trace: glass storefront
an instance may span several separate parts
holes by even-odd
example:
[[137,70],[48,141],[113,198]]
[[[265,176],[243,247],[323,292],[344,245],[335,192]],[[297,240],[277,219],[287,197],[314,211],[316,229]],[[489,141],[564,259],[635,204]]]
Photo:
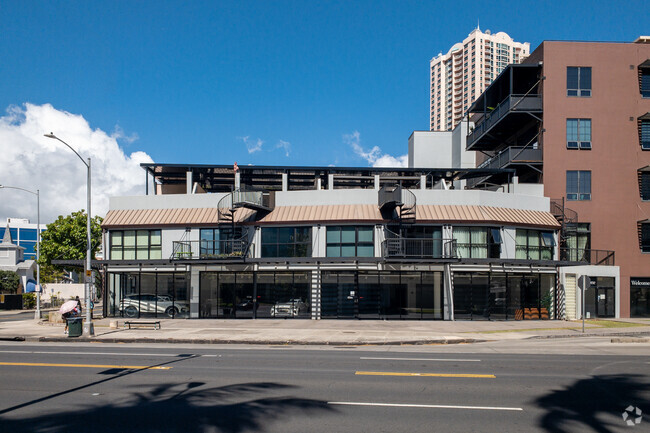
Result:
[[310,318],[310,284],[311,272],[211,272],[200,272],[200,318]]
[[650,317],[650,278],[636,277],[631,277],[630,282],[630,317]]
[[109,316],[119,316],[129,318],[189,318],[189,275],[184,272],[155,273],[139,272],[125,272],[123,273],[108,273],[108,282],[107,307]]
[[322,273],[321,288],[321,318],[393,319],[443,319],[443,311],[442,272],[385,272],[330,271]]
[[551,319],[555,318],[555,306],[557,301],[555,293],[555,274],[549,274],[487,273],[475,272],[454,272],[454,318],[460,320],[500,320]]

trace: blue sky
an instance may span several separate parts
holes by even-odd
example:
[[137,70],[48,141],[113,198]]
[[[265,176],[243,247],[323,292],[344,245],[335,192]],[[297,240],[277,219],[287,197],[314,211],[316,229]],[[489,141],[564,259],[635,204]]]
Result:
[[[428,65],[431,58],[467,36],[480,19],[481,30],[504,31],[519,42],[530,42],[532,50],[544,39],[631,41],[649,32],[645,1],[589,1],[449,2],[405,1],[54,1],[0,1],[0,109],[16,106],[51,104],[55,109],[82,116],[93,128],[117,135],[124,152],[145,151],[155,162],[231,164],[367,166],[368,162],[354,152],[349,141],[357,136],[366,151],[377,145],[382,153],[397,156],[406,154],[409,133],[428,128]],[[249,153],[261,141],[261,149]]]

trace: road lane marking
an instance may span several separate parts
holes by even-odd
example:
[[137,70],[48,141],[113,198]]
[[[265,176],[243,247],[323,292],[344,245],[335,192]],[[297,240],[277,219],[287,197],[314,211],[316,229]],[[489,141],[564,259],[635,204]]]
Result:
[[99,365],[89,364],[74,364],[52,363],[36,363],[14,362],[0,362],[0,366],[25,366],[48,367],[63,367],[86,368],[99,368],[122,369],[141,369],[164,370],[168,370],[173,367],[157,366],[140,366],[118,365],[105,365],[97,364]]
[[433,361],[437,362],[437,361],[460,362],[479,362],[482,360],[476,359],[454,359],[432,358],[408,358],[386,357],[360,357],[360,359],[365,360],[392,360],[415,361]]
[[523,411],[523,408],[513,407],[501,407],[479,406],[467,406],[445,405],[436,405],[414,404],[381,403],[357,402],[329,402],[326,404],[333,405],[365,406],[394,407],[423,408],[455,409],[485,410],[517,411]]
[[437,377],[460,378],[496,378],[496,376],[491,374],[463,374],[441,373],[413,373],[391,372],[378,372],[360,371],[356,371],[355,375],[383,376],[395,376],[418,377]]
[[[110,356],[141,356],[164,357],[180,357],[180,354],[147,353],[130,353],[108,352],[65,352],[43,351],[9,350],[11,351],[1,350],[1,354],[7,353],[22,354],[48,354],[71,355],[87,355]],[[209,354],[197,354],[194,356],[205,357],[220,357],[223,355]]]

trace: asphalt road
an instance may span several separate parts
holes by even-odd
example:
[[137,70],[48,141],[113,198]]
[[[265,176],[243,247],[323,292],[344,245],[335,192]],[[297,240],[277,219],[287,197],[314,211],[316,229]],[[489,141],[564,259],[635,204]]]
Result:
[[[0,432],[237,432],[254,431],[277,432],[451,432],[570,431],[650,431],[650,360],[647,356],[554,354],[461,353],[435,348],[410,349],[349,347],[341,348],[193,346],[189,347],[132,345],[0,343]],[[639,407],[646,415],[632,430],[621,417],[629,405]]]
[[0,322],[11,321],[20,321],[29,319],[34,317],[35,313],[33,310],[28,310],[12,313],[7,312],[3,314],[0,314]]

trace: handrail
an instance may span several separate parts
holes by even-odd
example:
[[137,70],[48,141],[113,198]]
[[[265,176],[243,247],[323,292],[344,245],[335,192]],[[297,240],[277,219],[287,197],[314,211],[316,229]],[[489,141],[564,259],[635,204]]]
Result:
[[456,240],[452,239],[434,238],[412,238],[394,237],[386,239],[382,243],[382,256],[386,258],[396,257],[411,258],[457,258]]
[[245,236],[239,239],[221,240],[196,240],[174,241],[170,260],[205,259],[247,258],[252,256],[254,250],[254,245],[247,240],[249,239]]
[[562,247],[560,250],[560,261],[578,262],[593,265],[615,266],[615,251],[607,250],[584,249],[580,248],[566,248]]

